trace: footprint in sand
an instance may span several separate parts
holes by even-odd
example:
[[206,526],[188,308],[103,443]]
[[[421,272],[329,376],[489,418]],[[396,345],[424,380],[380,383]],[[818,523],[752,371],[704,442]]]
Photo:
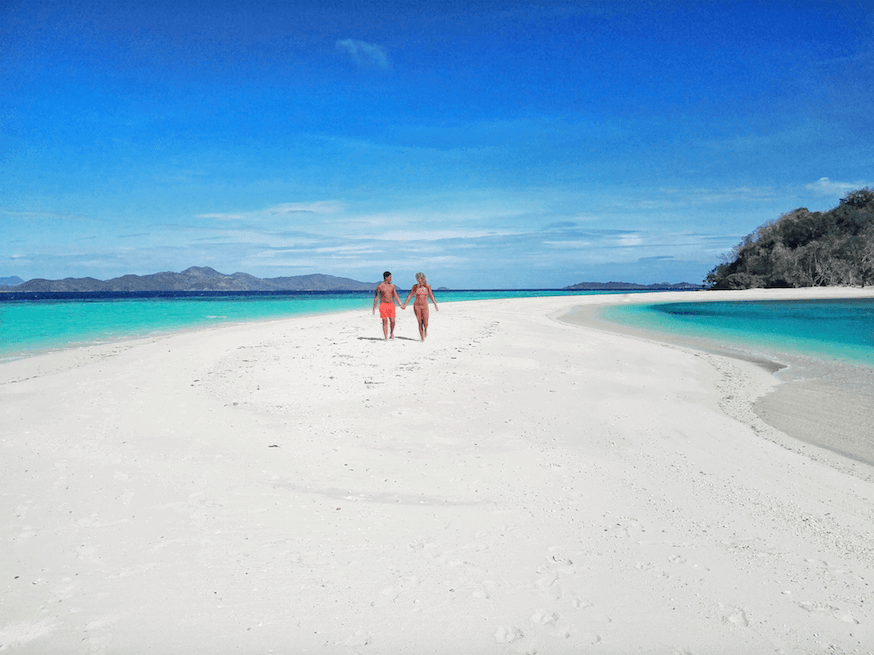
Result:
[[644,563],[638,562],[635,567],[642,572],[647,573],[655,577],[660,578],[670,579],[672,576],[660,568],[648,562]]
[[122,519],[111,521],[99,520],[99,514],[93,513],[86,517],[78,520],[77,523],[79,526],[91,528],[99,528],[108,527],[127,522],[130,519]]
[[546,625],[555,624],[559,618],[558,614],[542,610],[537,610],[530,618],[530,622],[540,625]]
[[129,577],[141,574],[157,568],[159,564],[153,563],[150,563],[135,567],[127,567],[122,569],[116,573],[107,576],[107,579],[117,579]]
[[[540,575],[535,582],[535,588],[542,597],[552,600],[567,599],[575,609],[590,607],[591,603],[581,600],[573,591],[573,581],[577,572],[573,561],[568,557],[562,554],[561,549],[556,547],[549,547],[549,554],[535,570]],[[563,577],[566,582],[561,582]]]
[[481,582],[473,580],[461,579],[458,583],[458,587],[465,589],[470,593],[471,597],[484,600],[490,598],[492,594],[491,589],[495,584],[491,581],[485,581]]
[[86,544],[82,544],[79,546],[74,548],[74,551],[78,559],[93,563],[100,563],[101,559],[99,555],[96,547]]
[[854,618],[851,613],[834,606],[825,603],[813,602],[799,602],[798,605],[803,609],[812,613],[824,613],[829,615],[844,622],[852,624],[857,624],[860,622]]
[[344,640],[343,645],[350,648],[358,648],[367,646],[371,643],[372,639],[371,635],[360,629]]
[[498,628],[494,634],[495,641],[498,643],[512,643],[521,639],[524,635],[520,629],[512,625],[510,626],[502,626]]
[[132,490],[126,490],[114,499],[118,501],[125,505],[130,505],[132,500],[135,494]]
[[81,584],[73,582],[72,578],[66,577],[60,580],[60,584],[53,587],[51,591],[54,598],[60,601],[71,599]]
[[411,590],[416,588],[421,584],[421,580],[416,576],[406,576],[396,580],[394,585],[381,589],[381,595],[387,598],[392,602],[395,602],[400,595]]
[[576,570],[571,559],[560,554],[557,549],[550,548],[551,553],[542,564],[538,566],[537,571],[539,573],[554,572],[566,575],[576,574]]
[[476,585],[471,592],[472,597],[485,600],[491,598],[491,593],[486,585]]
[[727,606],[720,603],[720,609],[723,615],[721,620],[725,623],[742,627],[749,627],[748,617],[742,608]]
[[113,637],[111,628],[118,621],[117,617],[109,616],[87,623],[84,629],[85,636],[82,641],[87,644],[89,652],[102,652],[106,650],[112,641]]
[[34,537],[38,536],[38,531],[31,526],[27,525],[22,527],[23,531],[11,539],[18,544],[22,544],[27,542]]
[[0,650],[5,650],[12,647],[21,646],[46,635],[52,632],[56,629],[57,625],[52,619],[45,619],[35,623],[24,622],[6,625],[0,628]]
[[576,609],[587,609],[595,606],[593,603],[585,599],[581,599],[574,596],[571,600],[571,605]]
[[838,576],[848,575],[859,581],[864,580],[859,576],[855,575],[848,569],[833,565],[828,562],[823,560],[812,559],[808,559],[803,560],[807,563],[820,568],[831,575]]
[[641,523],[634,519],[626,518],[622,518],[613,525],[609,530],[613,535],[626,538],[630,538],[646,531]]
[[560,607],[551,603],[559,600],[566,601],[573,610],[588,610],[594,606],[591,602],[581,599],[576,593],[577,569],[572,560],[561,552],[561,548],[553,547],[535,571],[539,574],[534,587],[541,597],[551,602],[544,608],[537,609],[528,619],[532,624],[532,641],[536,635],[553,639],[569,639],[576,644],[595,644],[601,642],[601,635],[580,629],[586,624],[596,623],[602,625],[611,624],[611,617],[590,612],[574,613],[573,617],[566,620],[560,613],[554,610]]
[[538,591],[543,597],[555,600],[558,600],[562,595],[562,588],[559,579],[558,574],[552,573],[551,574],[541,577],[536,581],[535,585]]
[[555,638],[564,639],[570,638],[572,633],[570,626],[560,620],[560,616],[556,613],[545,610],[538,610],[530,617],[529,621],[546,633]]

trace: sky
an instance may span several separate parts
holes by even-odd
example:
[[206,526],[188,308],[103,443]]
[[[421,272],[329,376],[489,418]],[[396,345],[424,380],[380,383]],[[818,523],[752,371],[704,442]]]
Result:
[[559,288],[585,281],[700,282],[746,234],[794,209],[828,210],[851,190],[874,185],[874,10],[871,2],[671,1],[373,0],[0,0],[0,277],[50,278],[141,275],[200,266],[267,277],[322,273],[375,283],[389,269],[400,286],[413,286],[415,272],[424,271],[432,285],[458,289]]

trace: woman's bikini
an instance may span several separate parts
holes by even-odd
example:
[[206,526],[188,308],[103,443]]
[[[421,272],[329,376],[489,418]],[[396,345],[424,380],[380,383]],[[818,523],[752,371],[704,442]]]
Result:
[[415,299],[414,310],[419,324],[419,328],[423,341],[427,333],[427,329],[429,309],[428,300],[430,287],[425,284],[421,285],[417,284],[415,288]]

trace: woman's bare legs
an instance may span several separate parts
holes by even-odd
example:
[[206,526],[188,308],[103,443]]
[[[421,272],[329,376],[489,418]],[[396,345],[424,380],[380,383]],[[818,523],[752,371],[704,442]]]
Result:
[[427,305],[422,306],[418,305],[414,305],[414,309],[417,319],[421,340],[424,341],[427,336],[429,310]]

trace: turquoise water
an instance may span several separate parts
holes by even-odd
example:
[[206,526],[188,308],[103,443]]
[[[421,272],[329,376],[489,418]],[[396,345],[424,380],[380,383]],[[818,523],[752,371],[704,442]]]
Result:
[[[245,295],[132,298],[96,298],[65,300],[48,299],[4,300],[0,303],[0,361],[24,357],[48,350],[87,345],[184,329],[213,326],[223,324],[355,310],[370,311],[374,299],[370,292],[281,295]],[[435,292],[439,302],[522,297],[568,295],[587,295],[600,292],[523,290],[519,291],[459,291]]]
[[124,299],[11,301],[0,304],[0,358],[7,359],[56,348],[85,345],[182,329],[209,326],[225,323],[267,319],[293,315],[303,315],[365,308],[371,300],[369,295],[346,295],[310,297],[306,296],[264,297],[150,298]]
[[[5,300],[0,303],[0,361],[24,357],[47,350],[87,345],[178,330],[285,317],[349,311],[370,311],[373,297],[369,292],[284,295],[237,295],[194,297],[116,298],[61,300]],[[785,351],[874,366],[874,299],[849,300],[684,302],[610,306],[604,313],[608,320],[642,328],[706,339],[742,349],[769,353]],[[546,296],[573,296],[603,294],[597,291],[518,290],[512,291],[436,291],[438,302]]]
[[767,354],[785,352],[874,367],[874,299],[850,299],[843,300],[747,301],[691,302],[612,306],[604,312],[605,319],[626,325],[715,341],[727,346]]

